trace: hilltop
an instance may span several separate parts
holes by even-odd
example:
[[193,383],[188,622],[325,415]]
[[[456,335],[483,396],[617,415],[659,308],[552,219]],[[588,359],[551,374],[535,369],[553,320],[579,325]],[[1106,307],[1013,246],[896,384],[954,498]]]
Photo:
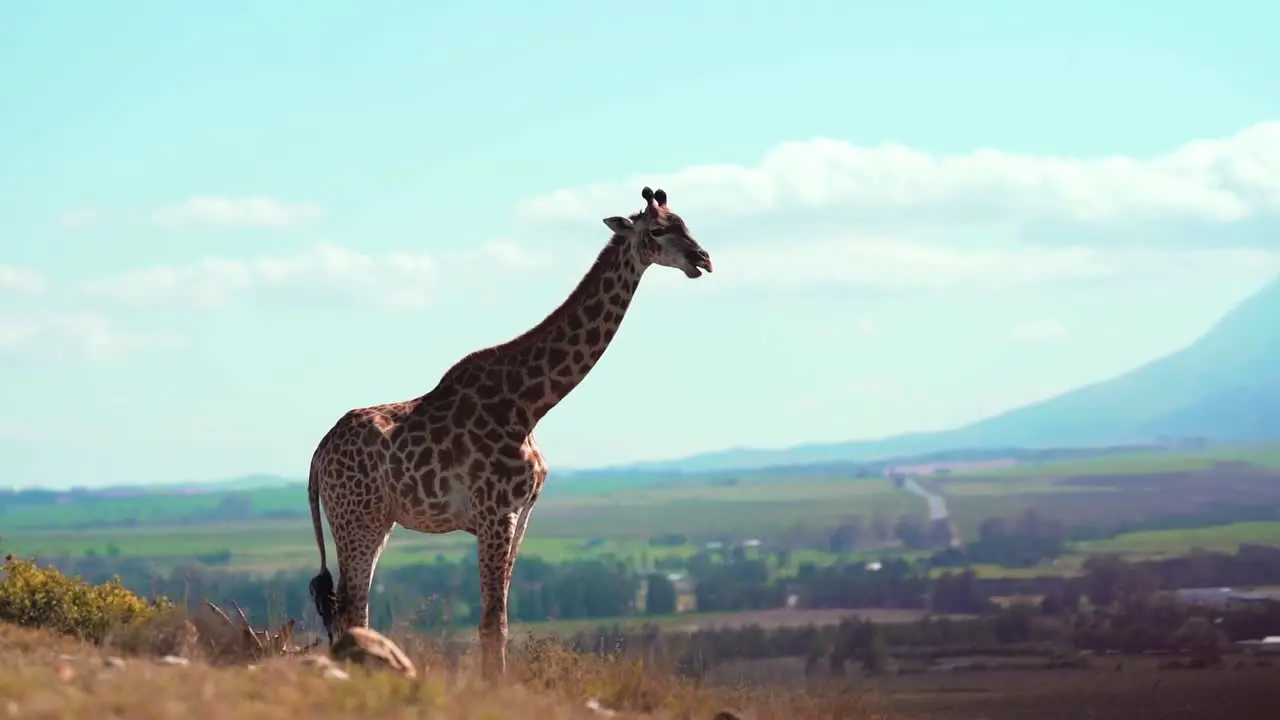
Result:
[[804,445],[780,449],[736,448],[667,461],[635,464],[614,469],[619,472],[644,471],[702,472],[786,465],[863,462],[967,448],[1021,448],[1148,444],[1168,437],[1226,444],[1251,443],[1280,438],[1280,320],[1280,277],[1228,312],[1189,346],[1113,378],[948,431],[908,434],[873,440]]
[[[201,661],[167,662],[157,657],[117,655],[99,648],[45,632],[23,629],[0,621],[0,711],[11,717],[69,718],[122,717],[171,718],[342,718],[357,717],[412,718],[444,715],[453,718],[663,718],[683,715],[710,720],[717,712],[693,702],[676,701],[676,707],[666,710],[659,688],[638,677],[612,701],[617,703],[614,715],[588,706],[587,688],[563,686],[559,683],[594,682],[607,689],[604,679],[589,668],[572,668],[577,659],[565,656],[552,673],[581,671],[579,677],[550,675],[490,686],[470,676],[435,669],[418,681],[351,668],[343,678],[323,672],[327,667],[287,658],[270,659],[255,665],[212,666]],[[813,708],[820,714],[768,713],[759,717],[819,717],[823,709]],[[592,703],[607,708],[605,700]],[[845,717],[872,717],[861,713]]]

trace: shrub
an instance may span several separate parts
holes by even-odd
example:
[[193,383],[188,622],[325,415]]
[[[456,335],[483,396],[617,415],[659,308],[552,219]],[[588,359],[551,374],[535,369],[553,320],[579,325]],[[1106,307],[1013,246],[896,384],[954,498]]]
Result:
[[78,578],[67,577],[55,569],[38,567],[35,562],[8,555],[4,560],[0,577],[0,621],[27,627],[44,629],[98,644],[103,643],[111,633],[127,630],[159,617],[162,612],[171,608],[171,603],[162,597],[149,601],[124,588],[118,578],[100,585],[91,585]]

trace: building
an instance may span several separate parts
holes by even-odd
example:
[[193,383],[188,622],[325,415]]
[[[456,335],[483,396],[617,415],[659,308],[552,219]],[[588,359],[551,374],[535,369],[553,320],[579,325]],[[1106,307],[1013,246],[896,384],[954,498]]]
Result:
[[1241,641],[1234,643],[1236,647],[1249,654],[1264,655],[1280,655],[1280,636],[1267,636],[1261,639]]
[[1176,600],[1185,604],[1221,609],[1250,604],[1273,602],[1280,602],[1280,593],[1270,592],[1235,590],[1229,587],[1218,587],[1214,588],[1187,588],[1175,590],[1172,593]]

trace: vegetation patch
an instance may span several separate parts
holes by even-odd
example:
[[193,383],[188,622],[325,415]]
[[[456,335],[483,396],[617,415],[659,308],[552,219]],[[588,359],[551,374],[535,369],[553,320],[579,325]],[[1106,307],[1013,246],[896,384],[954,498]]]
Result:
[[112,634],[128,633],[158,618],[173,607],[166,599],[147,600],[126,589],[118,579],[95,585],[66,576],[54,569],[38,567],[34,562],[7,555],[4,561],[0,583],[0,621],[23,627],[44,629],[101,645]]

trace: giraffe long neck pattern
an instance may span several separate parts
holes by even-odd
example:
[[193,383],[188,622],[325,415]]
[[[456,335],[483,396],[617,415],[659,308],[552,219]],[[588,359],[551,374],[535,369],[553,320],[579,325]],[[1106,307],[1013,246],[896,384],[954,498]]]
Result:
[[595,262],[565,301],[536,326],[509,342],[476,352],[459,362],[446,376],[471,367],[496,380],[500,375],[503,391],[516,401],[529,430],[581,382],[600,359],[617,332],[638,287],[645,269],[634,256],[625,237],[615,235],[600,253]]

